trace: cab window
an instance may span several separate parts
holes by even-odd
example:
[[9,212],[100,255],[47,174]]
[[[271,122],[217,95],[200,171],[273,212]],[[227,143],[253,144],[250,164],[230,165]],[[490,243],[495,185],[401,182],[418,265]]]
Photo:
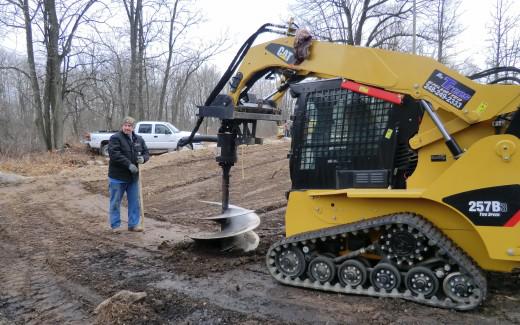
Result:
[[155,127],[155,133],[158,134],[171,134],[171,132],[165,125],[157,124]]
[[152,132],[152,124],[140,124],[138,129],[137,133],[144,134],[151,134]]

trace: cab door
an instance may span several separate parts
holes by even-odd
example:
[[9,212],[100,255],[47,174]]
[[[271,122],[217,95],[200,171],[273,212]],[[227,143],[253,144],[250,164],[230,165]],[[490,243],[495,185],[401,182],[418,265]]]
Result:
[[176,150],[177,141],[178,141],[177,137],[167,125],[160,123],[156,123],[154,132],[153,137],[156,144],[156,149]]
[[139,123],[136,132],[138,134],[142,137],[145,142],[148,149],[156,149],[156,142],[153,133],[153,123]]

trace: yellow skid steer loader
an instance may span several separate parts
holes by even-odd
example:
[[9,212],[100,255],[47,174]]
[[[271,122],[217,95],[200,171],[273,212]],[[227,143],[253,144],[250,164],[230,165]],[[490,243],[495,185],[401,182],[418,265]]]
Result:
[[[266,24],[247,40],[204,105],[200,107],[198,122],[192,134],[196,132],[204,117],[221,118],[221,126],[217,135],[220,154],[216,159],[223,168],[223,213],[229,206],[229,172],[236,160],[237,145],[257,142],[255,132],[257,120],[282,121],[278,105],[287,91],[296,99],[292,121],[292,141],[289,159],[292,187],[289,193],[285,219],[286,237],[269,248],[266,259],[268,270],[276,280],[284,284],[333,292],[405,299],[433,306],[461,310],[470,310],[482,303],[487,293],[486,271],[513,272],[520,264],[520,85],[507,84],[508,78],[501,78],[502,84],[483,84],[473,81],[502,71],[519,72],[517,68],[500,68],[486,71],[468,78],[429,58],[372,48],[343,45],[295,37],[292,29],[285,32],[287,36],[252,47],[256,35],[266,31],[281,32],[284,27]],[[250,101],[248,91],[260,78],[276,75],[283,81],[275,91],[261,101]],[[228,94],[219,94],[228,80],[231,86]],[[230,227],[232,222],[224,221],[223,228]]]

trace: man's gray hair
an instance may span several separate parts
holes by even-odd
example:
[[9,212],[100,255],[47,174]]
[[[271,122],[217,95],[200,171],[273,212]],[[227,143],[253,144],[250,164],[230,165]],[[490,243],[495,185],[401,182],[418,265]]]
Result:
[[122,124],[122,125],[127,123],[133,125],[135,125],[135,120],[134,118],[130,116],[127,116],[123,119]]

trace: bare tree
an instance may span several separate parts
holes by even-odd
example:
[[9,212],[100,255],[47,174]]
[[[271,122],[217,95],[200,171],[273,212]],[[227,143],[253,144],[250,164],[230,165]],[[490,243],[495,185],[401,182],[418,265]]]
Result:
[[[23,73],[31,80],[33,102],[36,113],[36,123],[42,134],[47,149],[61,149],[63,145],[63,125],[64,121],[63,104],[63,87],[62,64],[65,57],[69,55],[71,50],[74,36],[89,9],[97,0],[76,1],[68,6],[60,2],[58,7],[55,0],[36,0],[32,2],[28,0],[8,0],[9,9],[15,14],[23,16],[23,22],[7,25],[11,27],[24,29],[26,37],[26,44],[28,71]],[[42,32],[41,39],[45,47],[45,71],[44,90],[42,94],[36,68],[33,27]],[[61,16],[57,17],[59,12]]]
[[166,93],[171,76],[172,64],[174,60],[175,48],[179,39],[184,32],[191,27],[199,23],[200,23],[201,17],[197,12],[193,12],[186,7],[187,1],[175,0],[172,7],[168,7],[169,15],[168,41],[167,56],[164,69],[164,73],[162,79],[159,103],[158,108],[158,118],[160,121],[163,117],[163,113],[165,105]]
[[139,62],[138,57],[138,44],[139,30],[142,25],[142,18],[141,18],[143,7],[142,0],[123,0],[130,27],[130,51],[131,55],[130,68],[129,87],[128,112],[130,116],[135,116],[137,105],[138,83],[137,79],[139,67],[138,66]]
[[101,127],[105,129],[111,129],[115,127],[114,120],[118,118],[122,118],[126,115],[130,115],[128,112],[129,89],[128,85],[129,81],[129,61],[127,57],[127,47],[125,43],[121,44],[120,39],[124,36],[115,28],[107,32],[102,32],[98,31],[97,40],[94,41],[94,47],[90,50],[93,56],[101,60],[95,72],[94,87],[93,91],[99,98],[101,105],[105,109],[98,112],[94,105],[93,110],[94,116],[99,114],[103,116],[103,122]]
[[52,122],[53,138],[53,149],[63,149],[63,134],[64,128],[63,89],[64,91],[63,77],[61,69],[64,58],[70,54],[73,39],[77,30],[84,18],[86,13],[97,0],[87,0],[83,3],[76,3],[77,7],[70,6],[62,8],[62,16],[58,20],[56,2],[55,0],[44,0],[43,10],[44,26],[44,40],[47,50],[46,83],[45,81],[44,112],[50,112],[51,116],[48,120]]
[[35,149],[40,149],[43,142],[38,129],[34,127],[34,111],[31,102],[31,87],[30,80],[22,68],[26,68],[26,60],[15,53],[0,50],[0,69],[2,70],[0,74],[0,153],[3,155],[17,155]]
[[[25,129],[30,128],[36,119],[39,136],[32,136],[50,150],[60,148],[70,135],[76,139],[84,132],[98,128],[113,129],[118,126],[114,122],[124,115],[132,114],[137,118],[158,117],[162,108],[162,119],[176,122],[190,128],[197,109],[197,98],[207,96],[207,89],[213,89],[213,74],[207,74],[210,78],[201,88],[194,81],[202,69],[206,69],[209,59],[223,50],[226,40],[221,38],[202,42],[188,33],[201,23],[203,18],[190,0],[128,0],[118,3],[95,0],[7,0],[0,3],[0,24],[2,32],[15,28],[25,32],[27,55],[22,61],[0,59],[0,104],[1,108],[0,123],[7,126],[3,140],[22,141],[13,136],[12,120],[23,121],[30,120]],[[109,19],[126,9],[135,23],[128,34],[128,22]],[[93,7],[96,2],[105,9],[113,5],[112,10],[94,11]],[[4,90],[15,95],[5,99],[1,97]]]
[[425,27],[422,33],[422,37],[426,38],[432,46],[432,55],[440,62],[444,64],[448,64],[450,60],[455,53],[453,53],[456,43],[455,42],[456,38],[463,30],[462,26],[459,21],[459,16],[460,2],[453,0],[429,0],[428,5],[428,16],[425,23]]
[[[402,37],[408,37],[412,35],[404,29],[390,33],[385,32],[399,22],[411,18],[413,0],[303,0],[291,7],[300,22],[312,29],[314,34],[330,41],[353,45],[361,45],[373,47],[381,47],[391,39]],[[420,6],[422,1],[418,0]]]
[[27,60],[28,66],[26,71],[15,66],[3,65],[3,68],[14,69],[21,72],[31,80],[33,105],[36,113],[36,124],[48,149],[52,148],[51,133],[50,127],[48,123],[44,123],[43,106],[39,80],[37,74],[33,42],[33,20],[41,5],[39,1],[34,8],[30,6],[29,0],[7,0],[7,3],[1,6],[2,12],[1,21],[3,25],[9,28],[25,30],[26,40]]
[[[204,103],[207,97],[211,92],[220,79],[220,74],[216,70],[214,66],[206,65],[199,69],[193,77],[190,83],[190,88],[193,89],[192,93],[190,97],[189,105],[194,108]],[[210,129],[212,129],[212,133],[216,133],[219,126],[220,126],[220,122],[218,119],[206,118],[205,117],[203,129],[205,134],[210,134]]]
[[[207,63],[210,58],[221,52],[223,44],[218,42],[212,43],[211,42],[204,46],[202,45],[195,50],[189,50],[185,49],[183,54],[178,54],[178,60],[181,62],[177,66],[173,75],[173,83],[171,88],[172,92],[170,109],[171,113],[172,121],[181,124],[193,117],[192,113],[185,105],[187,102],[187,95],[190,80],[196,72]],[[192,125],[191,120],[188,124]]]
[[491,36],[489,42],[490,44],[487,61],[488,66],[492,68],[502,66],[514,66],[518,64],[520,57],[520,13],[514,11],[513,2],[509,0],[496,0],[493,12],[491,13],[492,21],[488,29]]

